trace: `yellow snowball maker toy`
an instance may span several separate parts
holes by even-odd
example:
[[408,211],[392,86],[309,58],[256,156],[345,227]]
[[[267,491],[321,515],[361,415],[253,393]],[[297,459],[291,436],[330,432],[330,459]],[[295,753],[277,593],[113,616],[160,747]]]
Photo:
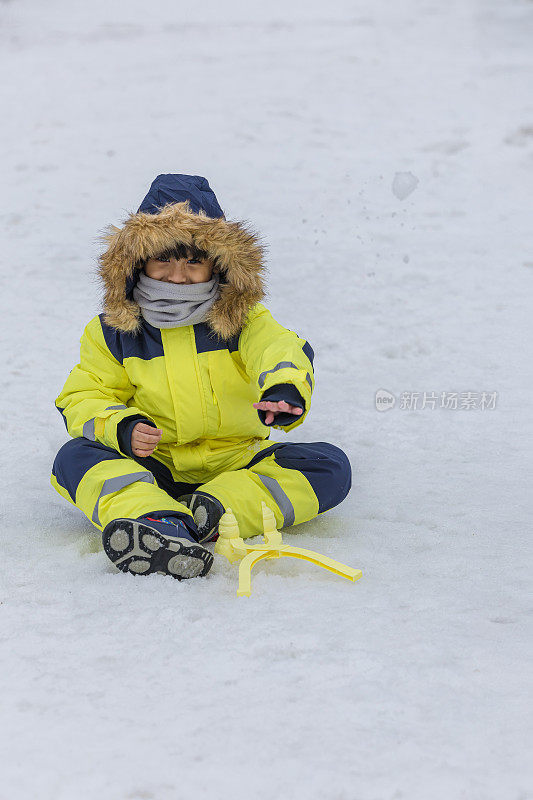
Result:
[[240,535],[238,524],[232,511],[229,507],[219,521],[219,537],[215,545],[215,553],[225,556],[232,563],[240,560],[239,571],[239,583],[237,591],[238,596],[251,596],[251,571],[254,565],[261,560],[285,556],[297,558],[309,561],[351,581],[361,578],[362,572],[316,552],[283,544],[281,532],[277,530],[274,512],[262,501],[264,544],[256,545],[248,545]]

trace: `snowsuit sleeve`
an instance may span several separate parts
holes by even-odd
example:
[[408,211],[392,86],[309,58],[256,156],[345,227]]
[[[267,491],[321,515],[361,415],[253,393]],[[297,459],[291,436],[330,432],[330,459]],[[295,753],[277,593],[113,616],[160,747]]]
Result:
[[[258,399],[284,399],[303,408],[303,414],[298,417],[286,414],[278,415],[272,427],[288,431],[302,424],[310,409],[312,392],[314,388],[313,351],[309,343],[278,323],[261,303],[251,309],[239,340],[239,353],[249,378],[257,387]],[[262,422],[266,412],[259,412]],[[282,424],[287,420],[290,424]]]
[[121,448],[118,427],[123,420],[130,421],[133,416],[156,426],[155,422],[137,407],[126,405],[134,393],[134,388],[129,380],[124,367],[117,361],[108,348],[103,335],[100,317],[95,317],[86,327],[80,341],[80,362],[72,370],[61,392],[54,403],[63,416],[68,432],[73,438],[82,437],[101,443],[127,455]]

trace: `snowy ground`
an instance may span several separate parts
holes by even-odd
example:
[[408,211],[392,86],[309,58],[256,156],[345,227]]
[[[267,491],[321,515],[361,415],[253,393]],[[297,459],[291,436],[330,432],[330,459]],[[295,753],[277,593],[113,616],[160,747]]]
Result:
[[[525,444],[531,438],[531,335],[533,111],[533,3],[522,0],[236,2],[131,1],[4,0],[0,5],[4,174],[2,301],[3,399],[1,593],[1,800],[172,800],[179,798],[350,800],[521,800],[533,797],[528,736],[527,601],[531,482]],[[346,449],[354,468],[354,488],[344,504],[285,538],[363,569],[363,579],[353,584],[300,562],[277,561],[256,568],[251,599],[236,598],[236,569],[218,558],[207,580],[180,583],[157,576],[146,580],[114,573],[89,522],[49,487],[49,469],[66,433],[52,402],[77,358],[83,325],[101,308],[94,273],[98,232],[136,207],[154,176],[164,171],[207,175],[228,217],[250,220],[269,242],[270,309],[281,322],[310,340],[315,350],[317,386],[311,418],[289,439],[331,441]],[[439,408],[441,392],[498,393],[496,409]],[[379,414],[373,400],[378,388],[396,395],[396,407]],[[418,409],[401,408],[401,392],[419,393]],[[425,391],[437,393],[436,407],[419,408]],[[401,190],[411,180],[419,183],[403,200]]]

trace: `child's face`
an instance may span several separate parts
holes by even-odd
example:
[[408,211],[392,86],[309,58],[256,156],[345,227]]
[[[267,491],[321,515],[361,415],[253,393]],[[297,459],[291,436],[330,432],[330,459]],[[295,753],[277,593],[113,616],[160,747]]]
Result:
[[212,277],[214,261],[207,258],[201,259],[190,257],[176,258],[174,255],[163,255],[157,258],[151,258],[145,263],[144,271],[147,276],[154,279],[179,284],[195,284],[209,281]]

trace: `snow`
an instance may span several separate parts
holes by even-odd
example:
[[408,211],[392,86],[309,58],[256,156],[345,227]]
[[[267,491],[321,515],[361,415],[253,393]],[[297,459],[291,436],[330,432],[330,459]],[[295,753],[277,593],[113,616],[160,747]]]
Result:
[[[4,173],[2,304],[3,390],[1,632],[1,800],[168,800],[176,798],[297,798],[335,800],[523,800],[533,797],[526,708],[530,692],[530,548],[531,334],[533,105],[531,95],[533,16],[527,0],[367,2],[179,2],[16,0],[0,4]],[[310,418],[285,441],[332,441],[347,451],[353,466],[354,486],[344,504],[285,535],[285,539],[363,569],[363,578],[353,584],[306,563],[284,559],[255,567],[251,598],[237,598],[237,569],[218,557],[208,579],[178,583],[160,576],[144,579],[117,573],[103,554],[95,527],[48,486],[51,464],[66,434],[53,402],[75,362],[83,326],[101,307],[94,271],[101,231],[136,208],[155,174],[170,171],[207,175],[229,219],[248,219],[269,244],[269,308],[279,321],[309,339],[315,350],[317,386]],[[496,408],[440,408],[441,393],[497,393]],[[377,390],[395,395],[394,408],[376,411]],[[421,408],[424,394],[434,392],[440,402]]]
[[410,172],[397,172],[394,177],[392,184],[392,192],[399,200],[403,200],[411,194],[416,188],[419,182],[417,177]]

